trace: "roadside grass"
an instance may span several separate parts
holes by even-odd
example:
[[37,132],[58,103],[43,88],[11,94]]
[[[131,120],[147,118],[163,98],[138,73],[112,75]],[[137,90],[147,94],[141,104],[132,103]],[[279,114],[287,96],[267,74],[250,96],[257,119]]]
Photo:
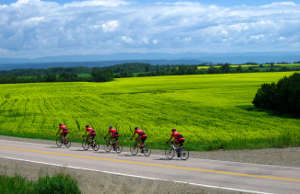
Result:
[[52,177],[47,176],[39,178],[37,181],[31,181],[24,178],[18,175],[17,175],[13,177],[9,177],[4,175],[0,175],[0,193],[3,194],[29,194],[27,193],[36,194],[53,194],[57,193],[64,194],[80,194],[81,192],[78,186],[77,187],[77,182],[68,175],[59,174]]
[[299,119],[280,116],[254,109],[251,103],[258,89],[262,83],[277,81],[283,77],[293,74],[293,72],[271,72],[267,73],[253,73],[231,74],[196,75],[144,77],[122,78],[112,82],[98,83],[77,82],[73,83],[41,83],[19,84],[0,84],[0,134],[14,136],[35,138],[54,139],[59,123],[63,123],[67,125],[72,136],[72,141],[81,141],[81,136],[84,132],[84,125],[89,124],[96,129],[98,141],[104,143],[103,137],[106,133],[110,124],[119,129],[120,141],[127,146],[131,143],[129,139],[135,126],[144,129],[148,136],[147,142],[152,148],[163,149],[167,147],[165,143],[171,134],[171,128],[177,128],[184,136],[186,140],[185,144],[188,149],[194,150],[235,149],[300,146],[300,128]]

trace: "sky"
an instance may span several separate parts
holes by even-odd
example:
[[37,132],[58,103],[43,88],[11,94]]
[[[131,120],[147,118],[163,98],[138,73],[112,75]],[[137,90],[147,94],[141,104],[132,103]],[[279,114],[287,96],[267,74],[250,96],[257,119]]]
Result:
[[300,0],[289,1],[281,0],[183,0],[179,1],[173,0],[164,1],[156,0],[146,0],[140,1],[126,0],[5,0],[0,0],[0,58],[32,58],[63,55],[92,55],[126,53],[206,53],[253,52],[300,52]]

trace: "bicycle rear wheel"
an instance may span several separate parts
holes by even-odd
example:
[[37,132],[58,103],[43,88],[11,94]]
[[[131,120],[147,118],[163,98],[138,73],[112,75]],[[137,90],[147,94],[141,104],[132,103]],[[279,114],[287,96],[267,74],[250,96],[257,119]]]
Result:
[[137,143],[132,143],[134,144],[130,145],[130,151],[133,156],[137,155],[138,151]]
[[62,140],[60,136],[57,136],[56,139],[56,144],[58,148],[59,146],[59,149],[62,145]]
[[172,160],[174,158],[175,154],[175,151],[172,147],[166,150],[165,151],[165,155],[168,160]]
[[181,159],[183,160],[187,160],[189,157],[189,151],[188,151],[183,148],[181,152]]

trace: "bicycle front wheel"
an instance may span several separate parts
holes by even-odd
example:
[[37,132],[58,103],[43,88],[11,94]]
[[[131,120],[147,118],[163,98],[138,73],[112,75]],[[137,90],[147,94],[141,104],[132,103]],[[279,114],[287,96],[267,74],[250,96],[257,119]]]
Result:
[[69,137],[67,143],[64,144],[66,148],[70,148],[71,146],[71,141]]
[[130,147],[130,151],[133,156],[137,155],[138,151],[137,143],[133,143]]
[[88,142],[84,137],[82,141],[82,146],[83,150],[88,150],[89,148],[89,143]]
[[60,136],[57,136],[56,139],[56,144],[58,148],[59,146],[59,149],[62,145],[62,140]]
[[112,146],[110,142],[110,140],[106,140],[105,145],[104,143],[104,148],[103,148],[105,152],[111,152],[112,148]]
[[100,145],[96,143],[98,142],[95,141],[93,146],[93,150],[96,151],[98,151],[100,149]]
[[115,151],[117,151],[115,152],[119,154],[120,153],[123,151],[123,147],[124,146],[120,145],[120,142],[117,147],[116,145]]
[[172,148],[165,150],[165,153],[166,159],[171,160],[174,158],[175,154],[175,150]]

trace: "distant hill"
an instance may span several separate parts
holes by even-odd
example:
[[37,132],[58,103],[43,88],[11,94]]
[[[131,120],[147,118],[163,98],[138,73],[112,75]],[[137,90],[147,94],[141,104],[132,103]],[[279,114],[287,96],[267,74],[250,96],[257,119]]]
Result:
[[192,65],[204,63],[225,63],[238,64],[250,62],[262,63],[269,62],[291,62],[300,61],[300,51],[298,52],[282,52],[278,53],[273,52],[257,53],[251,52],[253,53],[187,53],[175,54],[153,53],[144,54],[134,53],[130,54],[126,53],[106,55],[84,55],[62,56],[57,56],[43,57],[31,59],[23,58],[0,58],[0,70],[20,69],[29,68],[45,68],[63,66],[61,67],[78,66],[85,66],[92,67],[107,66],[124,63],[133,62],[141,62],[155,65],[176,64],[192,64]]

